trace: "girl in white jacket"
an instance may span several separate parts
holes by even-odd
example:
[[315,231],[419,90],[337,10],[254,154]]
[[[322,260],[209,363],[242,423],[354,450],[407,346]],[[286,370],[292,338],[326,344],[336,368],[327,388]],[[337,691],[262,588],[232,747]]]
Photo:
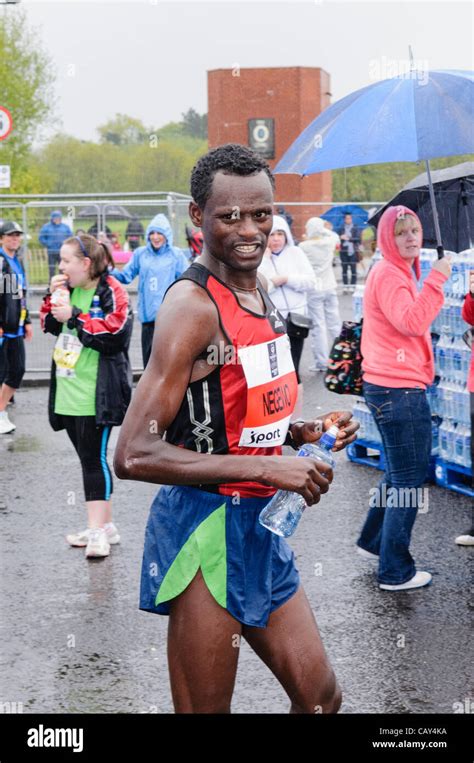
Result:
[[[272,230],[268,240],[268,245],[258,271],[268,279],[268,292],[272,301],[282,315],[286,319],[289,312],[308,316],[307,297],[307,292],[315,288],[316,284],[313,270],[304,252],[296,245],[286,220],[282,217],[274,215]],[[304,338],[291,336],[290,340],[291,352],[298,380],[298,398],[292,420],[299,418],[302,410],[303,392],[299,371],[299,366],[304,344]]]

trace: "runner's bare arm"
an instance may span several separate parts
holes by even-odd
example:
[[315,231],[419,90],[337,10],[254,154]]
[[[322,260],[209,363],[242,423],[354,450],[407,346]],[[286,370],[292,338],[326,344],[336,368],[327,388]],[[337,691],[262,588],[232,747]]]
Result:
[[201,287],[184,280],[172,288],[160,308],[150,360],[133,397],[121,429],[115,453],[114,468],[118,478],[137,480],[161,484],[199,485],[229,482],[254,481],[300,492],[310,504],[318,502],[321,494],[327,492],[332,476],[330,468],[309,458],[297,459],[293,457],[220,455],[202,454],[167,443],[163,436],[178,412],[187,388],[196,359],[210,345],[217,344],[222,338],[216,309]]

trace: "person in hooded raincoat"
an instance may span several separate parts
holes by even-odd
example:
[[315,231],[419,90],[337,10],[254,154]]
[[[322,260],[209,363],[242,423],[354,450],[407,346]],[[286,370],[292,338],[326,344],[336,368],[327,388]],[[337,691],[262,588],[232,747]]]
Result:
[[[268,279],[268,293],[273,303],[286,321],[290,312],[296,313],[308,317],[307,293],[316,287],[315,275],[306,255],[299,246],[295,245],[293,237],[287,222],[283,217],[273,214],[273,224],[268,241],[268,247],[265,253],[258,271]],[[293,415],[293,421],[301,416],[303,403],[303,386],[299,373],[299,367],[304,345],[304,338],[299,336],[289,336],[292,357],[298,381],[298,394],[297,401]]]
[[364,320],[361,344],[364,398],[380,433],[386,460],[386,471],[377,488],[371,491],[370,508],[357,543],[359,553],[364,557],[378,561],[378,583],[383,590],[396,591],[422,587],[431,583],[432,575],[426,571],[418,571],[409,549],[411,535],[418,509],[423,507],[424,495],[422,486],[427,476],[431,452],[431,413],[426,394],[427,387],[433,384],[435,371],[430,326],[444,304],[443,286],[450,276],[451,268],[448,258],[437,260],[420,288],[420,252],[423,237],[422,226],[416,214],[406,207],[400,205],[388,208],[381,217],[378,228],[378,246],[383,257],[370,271],[364,290]]
[[187,268],[189,263],[183,252],[173,245],[173,233],[167,217],[163,214],[157,214],[148,226],[146,232],[146,245],[135,250],[132,257],[122,271],[115,269],[111,274],[121,283],[130,284],[138,275],[139,279],[138,290],[138,318],[142,325],[142,352],[144,369],[147,365],[150,355],[154,332],[155,319],[167,289]]
[[341,329],[341,321],[337,293],[337,285],[333,265],[336,248],[340,243],[339,236],[325,226],[325,221],[318,217],[311,217],[305,225],[306,237],[299,245],[307,256],[316,277],[316,287],[308,293],[308,305],[310,318],[313,320],[314,326],[310,333],[313,358],[313,364],[308,370],[315,371],[326,371],[328,363],[329,349],[328,334],[332,342],[337,337]]

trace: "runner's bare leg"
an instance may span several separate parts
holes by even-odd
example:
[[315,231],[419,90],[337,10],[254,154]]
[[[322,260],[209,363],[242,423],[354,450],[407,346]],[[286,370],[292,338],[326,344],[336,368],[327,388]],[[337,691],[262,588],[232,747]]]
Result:
[[195,577],[184,592],[171,601],[168,634],[168,659],[172,694],[175,712],[180,713],[230,713],[231,701],[235,683],[242,625],[217,603],[208,589],[199,568]]
[[313,613],[303,588],[300,586],[297,592],[284,604],[271,614],[266,628],[243,626],[242,635],[256,653],[275,675],[282,685],[291,700],[291,713],[337,713],[341,703],[341,693],[325,651]]

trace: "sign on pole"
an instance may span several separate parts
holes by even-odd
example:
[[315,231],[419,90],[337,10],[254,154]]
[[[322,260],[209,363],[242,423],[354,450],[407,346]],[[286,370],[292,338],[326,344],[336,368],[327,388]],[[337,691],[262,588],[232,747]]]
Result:
[[12,117],[9,111],[4,107],[0,107],[0,141],[6,139],[12,131],[13,126],[13,122]]
[[11,180],[10,169],[10,165],[0,165],[0,188],[10,188]]

